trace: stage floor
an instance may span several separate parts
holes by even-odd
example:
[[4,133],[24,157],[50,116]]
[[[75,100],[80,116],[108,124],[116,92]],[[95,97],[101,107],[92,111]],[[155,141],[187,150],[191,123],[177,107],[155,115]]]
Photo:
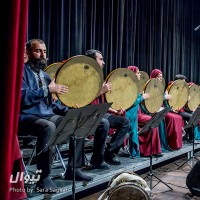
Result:
[[[141,175],[149,171],[150,160],[149,157],[135,159],[131,159],[121,152],[119,155],[122,164],[118,166],[112,165],[109,170],[96,170],[98,169],[88,171],[83,169],[85,173],[93,177],[93,181],[89,182],[84,182],[76,181],[75,183],[76,199],[79,199],[85,196],[95,192],[99,190],[105,189],[106,185],[115,174],[126,171],[130,172],[134,172]],[[62,180],[61,174],[65,171],[60,161],[54,161],[52,168],[52,172],[51,176],[52,176],[55,183],[59,188],[58,193],[50,194],[44,194],[34,190],[36,184],[25,184],[26,188],[27,194],[28,199],[32,200],[45,199],[72,199],[72,187],[73,181]],[[181,158],[185,158],[185,160],[190,157],[193,149],[192,143],[184,142],[183,147],[178,150],[163,152],[163,157],[159,157],[157,158],[153,157],[153,170]],[[28,171],[30,176],[36,171],[36,165],[32,165],[28,167]],[[200,151],[200,144],[195,144],[195,152]],[[91,155],[91,154],[87,153],[86,155],[89,160]],[[67,158],[63,160],[66,165],[67,162]],[[178,169],[178,164],[177,167]]]

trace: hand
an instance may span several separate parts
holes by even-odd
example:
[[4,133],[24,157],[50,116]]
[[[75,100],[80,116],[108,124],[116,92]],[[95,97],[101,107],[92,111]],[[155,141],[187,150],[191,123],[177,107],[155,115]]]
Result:
[[64,85],[56,84],[55,81],[55,77],[51,82],[48,87],[50,92],[50,93],[65,94],[67,91],[68,93],[68,87]]
[[58,100],[57,96],[56,98],[55,96],[53,99],[54,102],[57,102]]
[[172,99],[172,97],[168,92],[168,90],[166,90],[165,95],[165,99],[168,100]]
[[101,89],[100,94],[101,95],[108,92],[109,91],[111,91],[112,87],[111,83],[110,82],[108,83],[104,82]]
[[177,113],[179,112],[176,110],[172,110],[172,112]]
[[124,111],[121,107],[120,110],[117,111],[117,115],[123,115],[124,113]]
[[110,112],[116,115],[123,115],[124,113],[124,111],[121,107],[120,110],[116,110],[112,108],[109,108],[109,112]]
[[150,98],[150,94],[148,93],[144,93],[144,90],[142,95],[144,99],[146,99]]

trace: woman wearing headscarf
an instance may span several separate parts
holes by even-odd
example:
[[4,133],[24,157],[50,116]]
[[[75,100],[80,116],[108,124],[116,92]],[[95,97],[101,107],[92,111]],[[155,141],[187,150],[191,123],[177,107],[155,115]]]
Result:
[[[138,129],[142,128],[151,118],[150,116],[146,115],[142,116],[145,118],[146,123],[141,124],[138,125],[138,112],[140,109],[139,105],[143,100],[148,98],[150,97],[149,93],[142,93],[144,94],[139,93],[137,98],[133,105],[126,112],[126,117],[129,119],[130,123],[130,129],[129,133],[130,137],[129,144],[130,142],[130,152],[132,157],[149,156],[150,154],[150,139],[152,133],[152,154],[155,155],[159,155],[161,152],[160,138],[159,137],[158,128],[152,129],[153,133],[150,131],[145,132],[139,135],[138,134]],[[141,75],[139,71],[139,68],[135,66],[128,66],[128,69],[132,70],[136,75],[139,81]]]
[[[173,150],[180,149],[182,146],[182,129],[184,124],[183,121],[182,117],[177,113],[173,112],[169,112],[165,117],[166,132],[167,140],[169,147]],[[151,73],[150,78],[157,78],[162,81],[163,77],[163,75],[162,71],[158,69],[154,69]],[[171,95],[170,96],[166,90],[164,97],[164,101],[169,99],[172,98]]]
[[[196,140],[200,140],[200,122],[198,125],[194,127],[194,132],[192,127],[191,127],[187,129],[186,130],[186,134],[183,138],[183,139],[188,140],[192,140],[194,136],[195,141]],[[189,121],[193,114],[194,110],[192,111],[191,111],[185,107],[184,107],[179,110],[178,114],[182,116],[183,120],[188,121]],[[182,80],[186,81],[187,77],[181,74],[177,74],[175,77],[175,80]],[[195,84],[193,82],[189,82],[187,83],[189,87]],[[192,100],[191,99],[189,96],[188,101]]]

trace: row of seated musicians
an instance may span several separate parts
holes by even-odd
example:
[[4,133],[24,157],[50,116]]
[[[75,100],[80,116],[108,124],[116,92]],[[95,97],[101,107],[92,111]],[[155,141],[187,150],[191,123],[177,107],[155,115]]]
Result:
[[[182,148],[183,139],[191,140],[194,135],[196,141],[200,139],[200,130],[199,126],[194,128],[194,133],[192,133],[192,128],[186,129],[186,134],[183,128],[185,123],[188,123],[182,117],[182,116],[177,113],[172,112],[168,112],[164,120],[162,120],[158,127],[144,133],[138,134],[138,132],[151,118],[151,116],[146,114],[143,109],[139,106],[138,109],[138,113],[133,113],[132,111],[125,113],[124,112],[124,116],[132,114],[130,115],[134,117],[129,117],[131,126],[128,134],[124,141],[122,148],[124,152],[130,155],[130,158],[141,157],[150,155],[151,142],[151,135],[152,137],[152,155],[158,156],[162,156],[162,152],[170,151],[175,150]],[[21,145],[21,149],[32,147],[34,147],[36,142],[35,137],[21,137],[20,140],[23,138],[23,142]],[[109,137],[113,136],[115,132],[115,129],[110,128]],[[84,140],[88,141],[92,141],[94,135],[90,135]],[[88,149],[92,148],[92,144],[91,142]],[[137,114],[137,118],[133,115]],[[26,158],[26,154],[22,157]],[[32,161],[33,156],[32,154],[31,159]]]

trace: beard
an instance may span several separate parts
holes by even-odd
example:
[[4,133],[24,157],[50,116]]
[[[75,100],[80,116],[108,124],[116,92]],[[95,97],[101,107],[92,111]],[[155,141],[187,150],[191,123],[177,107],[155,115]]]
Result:
[[47,60],[43,58],[44,59],[39,59],[35,60],[34,65],[37,69],[39,69],[44,70],[47,66]]

